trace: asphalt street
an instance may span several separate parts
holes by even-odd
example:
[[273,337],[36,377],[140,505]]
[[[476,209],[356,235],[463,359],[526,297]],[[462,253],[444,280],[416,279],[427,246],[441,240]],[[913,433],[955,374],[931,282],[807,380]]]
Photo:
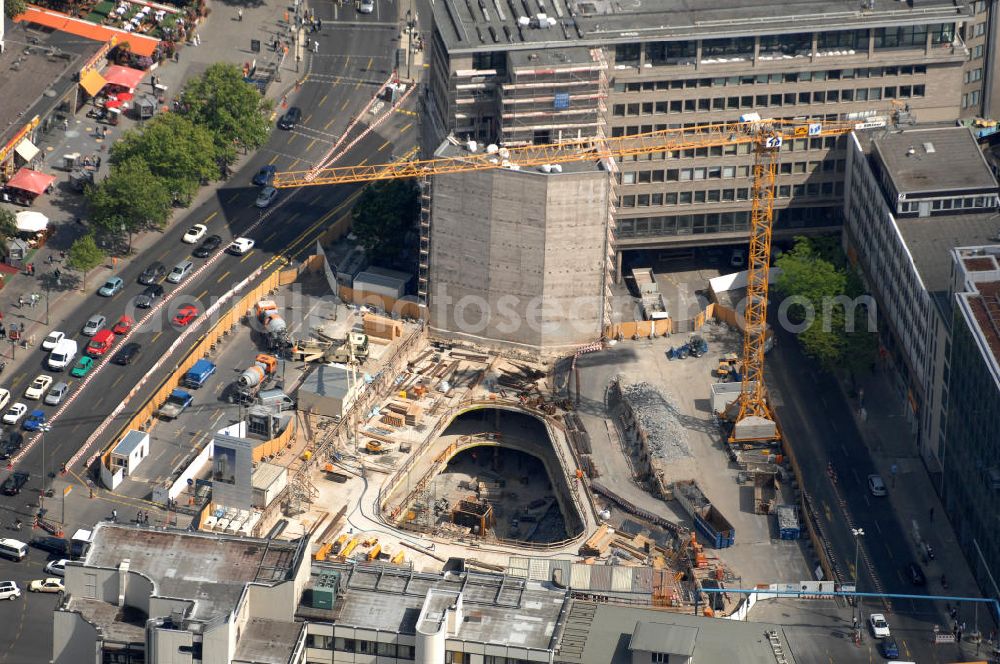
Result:
[[[196,272],[177,286],[163,283],[170,301],[128,339],[143,344],[139,358],[127,368],[108,363],[95,369],[85,380],[53,373],[43,366],[47,354],[36,347],[18,353],[31,353],[32,361],[1,384],[12,392],[12,401],[23,401],[33,409],[39,402],[24,401],[22,392],[35,375],[45,373],[70,383],[72,401],[59,407],[39,406],[50,418],[59,413],[45,437],[28,433],[25,454],[17,459],[16,470],[30,472],[33,479],[18,497],[1,496],[3,536],[15,535],[6,529],[17,517],[29,522],[43,481],[43,464],[48,485],[63,463],[72,458],[87,439],[184,331],[169,324],[178,306],[193,303],[203,312],[213,301],[263,265],[274,265],[278,253],[294,262],[312,251],[317,236],[331,223],[348,213],[359,186],[320,187],[281,191],[264,221],[254,202],[259,190],[249,182],[262,165],[273,164],[280,170],[306,169],[321,158],[375,93],[391,71],[397,34],[396,20],[382,15],[363,16],[340,9],[342,24],[338,24],[329,5],[316,11],[324,20],[324,31],[316,36],[320,51],[306,55],[303,84],[288,97],[288,104],[302,107],[303,122],[292,131],[275,130],[267,144],[207,200],[167,231],[150,250],[123,263],[117,273],[127,285],[114,299],[97,296],[98,283],[88,283],[89,296],[68,316],[49,325],[77,339],[82,349],[88,339],[79,334],[86,320],[96,312],[105,315],[111,325],[122,313],[134,314],[133,298],[145,288],[136,282],[139,274],[153,260],[170,267],[187,258],[196,246],[179,241],[190,224],[202,223],[226,242],[244,234],[256,240],[256,247],[244,257],[214,254],[207,259],[192,258]],[[406,152],[416,139],[413,114],[395,114],[337,163],[386,163]],[[41,652],[48,652],[51,637],[43,636],[44,647],[18,634],[3,642],[1,662],[37,662]],[[81,486],[71,496],[77,523],[88,524],[107,515],[114,506],[103,500],[87,502],[87,491]],[[111,439],[134,410],[128,407],[108,426],[102,440],[72,466],[70,479],[84,476],[82,463]],[[146,388],[134,397],[137,407],[147,393],[161,383],[199,334],[193,334],[172,360],[147,378]],[[37,633],[49,634],[51,601],[42,615],[31,614]],[[0,560],[0,578],[19,578],[26,567]],[[43,307],[23,311],[23,315],[42,321]],[[1,607],[0,621],[25,600]],[[25,530],[16,535],[24,541],[43,532]],[[48,505],[57,516],[57,505]]]
[[[843,582],[854,580],[855,538],[851,530],[858,527],[865,532],[860,541],[857,591],[914,595],[941,595],[940,576],[947,562],[937,560],[923,567],[928,586],[914,586],[906,574],[906,566],[912,562],[922,563],[916,552],[910,527],[899,520],[887,499],[871,496],[867,486],[867,476],[877,471],[834,378],[816,368],[815,364],[802,354],[798,345],[789,333],[780,331],[778,344],[768,355],[768,386],[785,438],[791,444],[806,481],[805,490],[812,498],[814,510],[825,538],[831,547]],[[957,652],[953,647],[936,649],[929,644],[935,623],[946,629],[951,621],[946,617],[944,602],[913,599],[896,599],[877,601],[868,599],[861,606],[866,619],[871,612],[885,612],[903,652],[903,657],[923,661],[953,661]],[[838,477],[836,483],[828,476],[826,467],[831,462]],[[890,477],[885,479],[889,492],[893,490]]]

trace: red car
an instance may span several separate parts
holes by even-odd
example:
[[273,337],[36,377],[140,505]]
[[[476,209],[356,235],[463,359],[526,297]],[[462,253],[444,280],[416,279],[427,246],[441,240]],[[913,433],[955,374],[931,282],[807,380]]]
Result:
[[115,342],[116,336],[112,331],[105,329],[100,331],[92,337],[86,349],[86,354],[94,358],[104,356]]
[[191,305],[185,305],[179,309],[172,321],[174,325],[181,326],[181,327],[186,326],[196,318],[199,314],[197,308]]
[[126,315],[121,316],[111,330],[117,335],[124,335],[131,329],[134,324],[134,319]]

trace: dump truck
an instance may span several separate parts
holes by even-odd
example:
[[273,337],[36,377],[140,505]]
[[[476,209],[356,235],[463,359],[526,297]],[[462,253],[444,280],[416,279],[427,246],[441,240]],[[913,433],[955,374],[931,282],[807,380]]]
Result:
[[188,407],[193,403],[193,397],[186,391],[179,389],[174,389],[170,394],[165,403],[159,408],[158,413],[160,418],[169,420],[177,417]]
[[263,353],[259,353],[253,363],[240,374],[232,388],[232,396],[231,401],[248,405],[254,402],[261,390],[267,387],[276,372],[279,363],[275,356]]
[[195,389],[202,387],[209,377],[216,373],[217,368],[214,363],[206,359],[199,359],[184,375],[182,381],[183,385],[188,388]]

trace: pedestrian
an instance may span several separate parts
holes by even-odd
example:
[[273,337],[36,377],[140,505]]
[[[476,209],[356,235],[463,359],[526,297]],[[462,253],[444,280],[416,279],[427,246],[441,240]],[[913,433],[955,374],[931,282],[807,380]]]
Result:
[[99,154],[96,158],[96,168],[99,169],[101,165],[102,162],[102,158]]
[[23,296],[18,295],[18,306],[19,308],[23,308],[25,302]]
[[313,40],[313,51],[314,53],[318,53],[319,48],[319,44],[317,40]]
[[64,261],[66,257],[66,253],[64,250],[60,250],[59,252],[59,256],[60,260]]
[[243,18],[243,10],[244,9],[240,8],[238,10],[238,21],[242,22]]
[[0,339],[6,339],[6,330],[3,324],[1,322],[0,324]]
[[118,515],[117,510],[113,508],[112,513],[112,521],[117,523]]
[[142,510],[137,510],[136,523],[141,525],[142,521]]
[[317,20],[317,29],[320,33],[322,30],[322,20],[323,19],[319,18]]
[[144,515],[144,523],[147,525],[149,525],[149,512],[147,511]]
[[932,524],[934,517],[934,507],[932,506],[929,511],[929,520]]
[[68,119],[64,119],[63,122],[63,127],[64,131],[68,131],[69,127],[69,123]]

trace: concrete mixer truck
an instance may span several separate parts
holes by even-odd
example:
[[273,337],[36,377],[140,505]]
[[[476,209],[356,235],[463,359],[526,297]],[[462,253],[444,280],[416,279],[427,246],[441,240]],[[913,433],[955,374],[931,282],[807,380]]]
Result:
[[237,401],[245,405],[253,403],[258,393],[269,384],[277,369],[278,363],[277,358],[271,355],[260,353],[256,357],[253,363],[240,374],[231,392]]
[[259,330],[269,350],[276,350],[289,347],[291,342],[288,336],[287,324],[279,312],[276,303],[272,300],[260,300],[255,306],[255,313],[259,326]]

